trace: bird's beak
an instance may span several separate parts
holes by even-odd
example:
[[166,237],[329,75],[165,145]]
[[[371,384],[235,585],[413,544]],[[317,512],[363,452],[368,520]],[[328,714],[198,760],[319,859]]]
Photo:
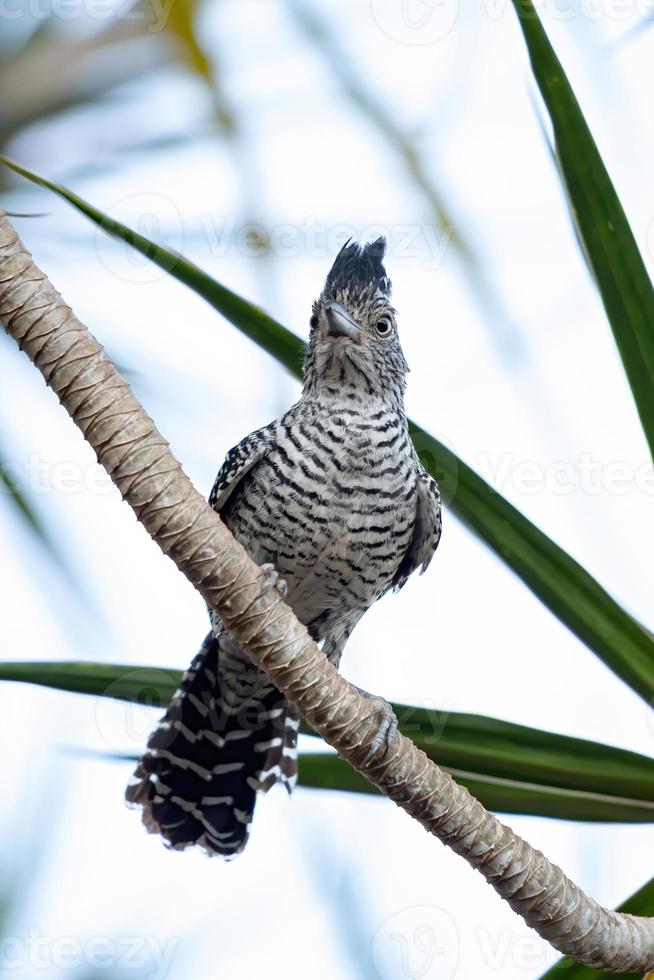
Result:
[[326,330],[325,332],[326,336],[334,338],[345,338],[357,343],[361,343],[362,337],[362,331],[342,305],[335,301],[331,301],[326,304],[325,313]]

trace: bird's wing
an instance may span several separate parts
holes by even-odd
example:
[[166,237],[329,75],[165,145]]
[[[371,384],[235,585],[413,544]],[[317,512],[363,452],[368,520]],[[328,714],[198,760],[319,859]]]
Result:
[[440,540],[441,532],[441,498],[436,481],[426,472],[416,457],[418,472],[417,501],[415,523],[412,537],[407,550],[399,565],[392,582],[392,586],[396,591],[402,588],[411,574],[419,567],[423,573],[429,564]]
[[250,434],[228,452],[214,482],[209,498],[209,504],[219,513],[243,479],[266,454],[272,446],[275,423],[271,424]]

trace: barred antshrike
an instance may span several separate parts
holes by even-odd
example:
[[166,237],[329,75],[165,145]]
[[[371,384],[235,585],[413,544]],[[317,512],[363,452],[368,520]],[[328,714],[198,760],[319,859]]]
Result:
[[[280,418],[250,435],[228,453],[208,499],[234,535],[264,570],[268,587],[277,587],[336,667],[353,628],[368,608],[389,589],[400,589],[414,570],[427,568],[442,530],[438,486],[422,467],[409,436],[403,402],[407,365],[399,342],[389,280],[383,265],[385,242],[382,238],[363,247],[349,242],[340,250],[312,312],[301,399]],[[245,847],[258,789],[266,791],[279,780],[290,792],[296,779],[298,718],[294,708],[247,657],[212,612],[211,630],[150,740],[127,789],[127,801],[142,805],[144,825],[178,849],[197,844],[210,853],[232,858]],[[379,697],[378,750],[383,751],[398,724],[388,704]]]

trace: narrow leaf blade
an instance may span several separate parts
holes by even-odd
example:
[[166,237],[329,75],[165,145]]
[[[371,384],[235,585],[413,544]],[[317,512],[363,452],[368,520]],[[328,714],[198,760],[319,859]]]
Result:
[[[401,728],[430,758],[449,771],[486,805],[501,812],[529,814],[579,820],[633,822],[654,822],[654,761],[639,754],[585,740],[567,737],[483,716],[432,710],[409,705],[393,705]],[[158,707],[165,706],[180,683],[181,672],[166,668],[73,662],[0,662],[0,680],[25,682],[68,691],[135,702]],[[370,784],[334,755],[304,754],[300,777],[303,785],[361,792],[375,792]],[[303,722],[302,732],[314,734]]]
[[513,0],[530,58],[532,70],[550,117],[554,131],[557,155],[581,241],[592,270],[628,379],[650,450],[654,457],[654,289],[622,206],[571,86],[546,34],[532,0]]
[[91,600],[85,594],[81,584],[63,553],[50,534],[40,516],[30,501],[28,496],[13,475],[9,466],[0,457],[0,495],[6,495],[23,524],[27,527],[42,550],[59,574],[63,574],[79,597],[83,597],[88,604]]
[[[591,822],[651,823],[654,819],[654,803],[613,797],[608,794],[590,794],[577,789],[567,789],[527,783],[516,780],[498,779],[477,773],[458,770],[442,764],[449,773],[489,810],[506,814],[527,815]],[[336,755],[303,753],[299,760],[299,784],[309,788],[340,790],[378,795],[376,789],[363,777]]]

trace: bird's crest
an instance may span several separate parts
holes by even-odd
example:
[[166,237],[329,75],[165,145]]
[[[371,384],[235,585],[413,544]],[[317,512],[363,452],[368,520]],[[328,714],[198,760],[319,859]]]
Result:
[[387,242],[383,236],[363,245],[348,240],[340,250],[326,279],[324,293],[332,296],[348,292],[353,293],[379,292],[388,297],[391,291],[391,282],[386,273],[383,262]]

